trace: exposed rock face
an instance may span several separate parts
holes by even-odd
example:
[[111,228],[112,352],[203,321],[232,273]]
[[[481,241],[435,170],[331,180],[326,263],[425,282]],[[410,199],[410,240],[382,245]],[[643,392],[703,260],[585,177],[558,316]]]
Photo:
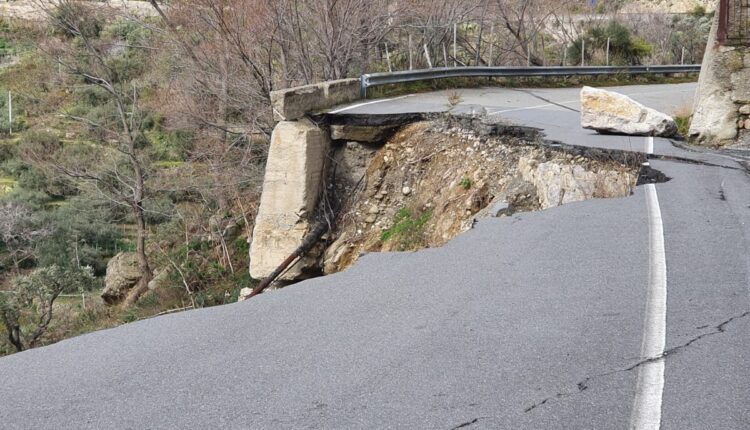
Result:
[[709,43],[704,56],[694,107],[694,113],[690,124],[689,136],[694,143],[709,145],[726,145],[736,143],[750,145],[750,138],[746,123],[749,118],[750,112],[745,106],[750,104],[750,49],[744,47],[722,46],[717,43],[718,23],[719,14],[717,13],[708,39]]
[[519,172],[523,179],[533,184],[536,188],[541,210],[573,202],[586,200],[597,197],[611,197],[628,195],[637,178],[633,172],[623,169],[617,169],[613,166],[608,169],[603,168],[596,171],[588,170],[581,165],[557,161],[540,162],[528,157],[520,157],[519,162]]
[[[329,146],[329,141],[325,132],[309,120],[302,120],[295,122],[280,122],[273,131],[266,169],[262,196],[254,230],[250,253],[250,273],[253,278],[261,279],[267,276],[299,246],[311,227],[310,223],[319,197],[325,165],[325,159]],[[290,268],[279,280],[293,280],[303,278],[306,269],[315,265],[315,256],[307,256]]]
[[677,127],[673,118],[668,115],[647,107],[622,94],[590,87],[584,87],[581,92],[581,123],[582,127],[606,133],[612,133],[636,135],[663,136],[667,137],[674,136],[677,132]]
[[394,132],[396,127],[363,126],[343,125],[332,125],[330,128],[332,140],[343,140],[370,143],[381,142]]
[[105,287],[101,295],[104,301],[108,304],[114,304],[124,299],[130,289],[136,285],[141,279],[141,274],[138,265],[136,254],[131,252],[121,252],[113,257],[107,264],[105,283]]

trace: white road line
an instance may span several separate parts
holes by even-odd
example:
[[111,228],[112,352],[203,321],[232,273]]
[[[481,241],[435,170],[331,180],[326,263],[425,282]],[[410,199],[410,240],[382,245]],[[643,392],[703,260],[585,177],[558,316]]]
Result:
[[646,138],[646,151],[645,149],[646,154],[653,154],[654,150],[654,137],[650,136]]
[[549,103],[535,106],[509,109],[493,111],[488,113],[488,115],[493,115],[511,112],[530,110],[548,107],[571,104],[579,102],[579,100],[573,100],[571,101],[566,101],[555,104],[553,103]]
[[639,367],[636,394],[633,405],[629,429],[634,430],[659,430],[661,423],[661,412],[664,382],[664,373],[665,365],[663,356],[666,338],[667,276],[666,259],[662,218],[656,188],[654,184],[645,185],[649,224],[649,285],[644,323],[644,329],[641,353],[642,359],[654,359]]
[[380,99],[368,102],[362,103],[357,104],[329,112],[331,114],[336,114],[364,106],[391,101],[402,99],[413,96],[414,95],[407,95],[398,97],[385,99]]

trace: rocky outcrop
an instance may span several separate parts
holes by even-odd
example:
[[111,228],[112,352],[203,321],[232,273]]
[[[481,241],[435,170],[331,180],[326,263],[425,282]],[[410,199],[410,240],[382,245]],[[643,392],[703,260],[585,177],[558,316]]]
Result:
[[139,269],[136,254],[131,252],[122,252],[111,258],[107,265],[105,280],[105,287],[101,295],[104,301],[108,304],[115,304],[125,298],[128,293],[140,280],[142,276]]
[[581,92],[581,124],[583,128],[593,129],[599,132],[633,135],[662,136],[668,137],[673,136],[677,133],[677,127],[673,118],[668,115],[647,107],[622,94],[590,87],[584,87]]
[[614,165],[610,168],[600,168],[596,171],[585,168],[583,164],[573,164],[569,162],[556,160],[543,162],[527,157],[520,157],[519,162],[519,172],[521,177],[535,186],[541,210],[569,203],[591,199],[596,197],[601,198],[621,197],[629,194],[637,178],[631,170],[619,169]]
[[717,42],[718,24],[718,14],[716,15],[709,37],[709,43],[704,56],[689,134],[690,139],[695,143],[707,145],[728,145],[736,142],[750,146],[750,127],[747,123],[750,119],[750,108],[744,107],[750,104],[750,48],[737,46],[722,46]]
[[[273,131],[266,168],[262,196],[254,230],[250,253],[250,273],[253,278],[260,279],[267,277],[301,244],[305,236],[311,230],[311,224],[320,193],[329,145],[329,140],[326,133],[309,120],[302,120],[294,122],[280,122]],[[283,280],[293,280],[303,278],[307,269],[315,266],[315,256],[306,256],[294,265],[278,279]]]

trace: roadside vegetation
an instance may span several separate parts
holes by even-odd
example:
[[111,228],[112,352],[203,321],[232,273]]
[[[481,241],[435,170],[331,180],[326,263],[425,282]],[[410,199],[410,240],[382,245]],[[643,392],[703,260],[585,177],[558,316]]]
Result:
[[[270,102],[270,91],[325,80],[354,77],[366,72],[460,65],[576,65],[575,44],[586,39],[588,63],[603,64],[604,41],[609,38],[611,62],[621,64],[695,62],[702,56],[711,15],[697,9],[693,14],[653,18],[650,25],[598,4],[607,19],[580,19],[589,10],[584,2],[535,0],[527,2],[464,0],[400,2],[381,0],[312,1],[182,0],[168,3],[148,1],[150,14],[135,15],[100,2],[62,0],[53,5],[39,3],[39,20],[0,18],[0,355],[47,344],[75,335],[165,313],[233,302],[241,289],[256,284],[248,275],[248,251],[260,196],[267,147],[274,124]],[[381,239],[400,250],[422,247],[424,226],[434,217],[430,210],[401,210]],[[571,85],[581,81],[547,83],[536,80],[445,80],[434,83],[415,83],[405,87],[375,89],[374,95],[471,85]],[[114,291],[107,272],[129,288]],[[461,104],[460,92],[451,93],[448,104]],[[627,77],[611,77],[617,84],[634,81]],[[468,181],[465,192],[477,188]]]

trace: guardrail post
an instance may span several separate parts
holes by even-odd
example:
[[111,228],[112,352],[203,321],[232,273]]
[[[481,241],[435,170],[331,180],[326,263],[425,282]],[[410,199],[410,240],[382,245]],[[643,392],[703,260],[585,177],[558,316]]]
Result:
[[367,79],[366,75],[362,75],[360,78],[360,96],[363,100],[367,98]]

